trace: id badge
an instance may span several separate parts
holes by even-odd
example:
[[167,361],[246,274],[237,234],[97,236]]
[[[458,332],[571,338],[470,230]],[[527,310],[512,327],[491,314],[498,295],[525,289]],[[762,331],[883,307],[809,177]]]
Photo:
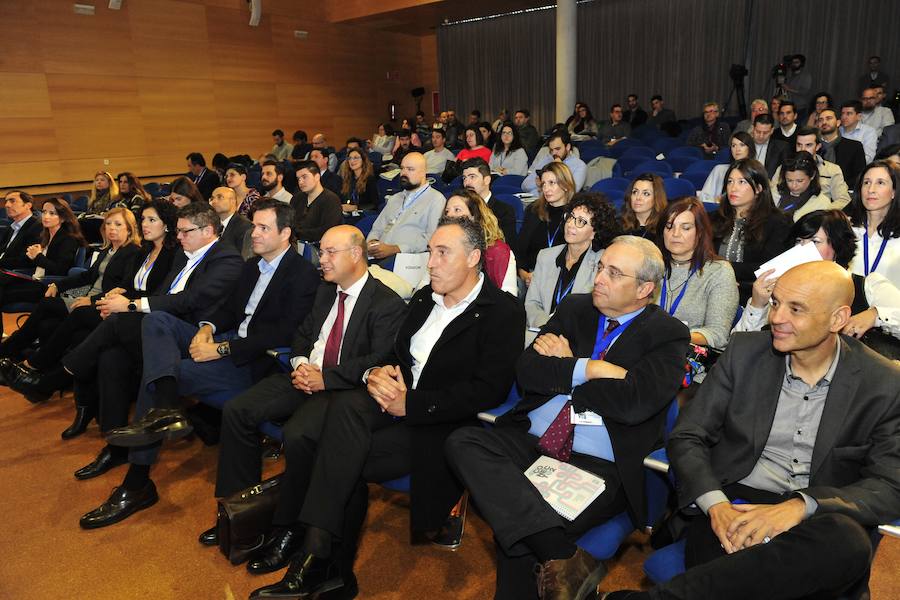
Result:
[[576,412],[574,408],[570,406],[570,422],[574,425],[599,426],[603,426],[603,418],[599,415],[590,411],[585,411],[581,413]]

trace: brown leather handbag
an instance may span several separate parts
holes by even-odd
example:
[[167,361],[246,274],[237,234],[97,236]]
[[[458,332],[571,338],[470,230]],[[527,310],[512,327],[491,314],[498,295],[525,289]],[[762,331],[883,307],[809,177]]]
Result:
[[262,546],[265,540],[266,533],[270,528],[280,493],[281,476],[276,476],[218,501],[217,516],[217,530],[220,550],[234,566],[247,560],[250,554]]

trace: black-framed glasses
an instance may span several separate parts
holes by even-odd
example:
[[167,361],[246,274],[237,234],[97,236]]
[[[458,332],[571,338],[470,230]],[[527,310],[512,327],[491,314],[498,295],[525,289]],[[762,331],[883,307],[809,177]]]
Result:
[[569,222],[570,220],[574,222],[576,228],[581,229],[590,224],[590,221],[581,217],[577,216],[572,213],[564,213],[564,222]]
[[196,226],[192,228],[183,229],[185,228],[177,228],[176,231],[176,235],[186,235],[194,231],[201,229],[201,227],[196,227]]

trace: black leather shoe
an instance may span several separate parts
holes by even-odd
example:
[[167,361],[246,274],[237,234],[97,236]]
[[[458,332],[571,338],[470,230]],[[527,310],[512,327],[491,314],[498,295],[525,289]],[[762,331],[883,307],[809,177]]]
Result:
[[76,405],[76,413],[72,424],[61,433],[61,439],[67,440],[78,436],[85,432],[89,424],[95,417],[95,411],[85,406]]
[[253,574],[263,574],[280,570],[286,567],[298,550],[302,537],[290,529],[284,529],[279,532],[260,549],[253,553],[247,563],[247,570]]
[[192,427],[188,420],[180,409],[166,408],[153,408],[131,426],[113,429],[106,436],[107,443],[114,445],[128,447],[142,446],[165,440],[173,440],[182,438],[191,433]]
[[12,376],[12,370],[16,363],[11,358],[6,357],[1,359],[0,360],[0,385],[8,385],[7,381]]
[[251,600],[258,598],[300,598],[317,594],[323,594],[343,587],[344,583],[337,563],[329,559],[321,559],[309,554],[303,554],[293,559],[284,577],[280,582],[254,590],[250,596]]
[[127,463],[127,458],[114,455],[110,448],[104,446],[94,461],[74,472],[75,479],[84,480],[96,477],[105,473],[113,468]]
[[117,523],[127,518],[136,512],[148,508],[158,502],[159,498],[154,484],[151,479],[140,491],[130,491],[121,486],[115,488],[109,498],[97,508],[85,514],[80,520],[80,526],[85,529],[91,529],[103,527]]
[[51,397],[53,392],[48,392],[41,388],[42,378],[40,371],[25,366],[21,364],[13,364],[5,378],[10,388],[15,391],[22,394],[28,401],[35,404],[46,401]]
[[218,527],[219,526],[215,525],[211,528],[206,530],[200,534],[198,539],[201,544],[205,546],[216,546],[219,544],[218,533]]
[[458,549],[461,543],[463,537],[467,506],[467,495],[464,495],[451,515],[448,516],[441,528],[431,539],[432,544],[442,549],[454,551]]

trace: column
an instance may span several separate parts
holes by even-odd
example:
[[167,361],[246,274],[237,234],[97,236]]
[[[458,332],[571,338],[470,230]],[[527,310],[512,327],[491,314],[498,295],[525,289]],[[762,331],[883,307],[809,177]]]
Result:
[[576,0],[558,0],[556,10],[556,122],[564,122],[569,115],[576,100],[577,60],[576,50],[577,36],[577,11]]

